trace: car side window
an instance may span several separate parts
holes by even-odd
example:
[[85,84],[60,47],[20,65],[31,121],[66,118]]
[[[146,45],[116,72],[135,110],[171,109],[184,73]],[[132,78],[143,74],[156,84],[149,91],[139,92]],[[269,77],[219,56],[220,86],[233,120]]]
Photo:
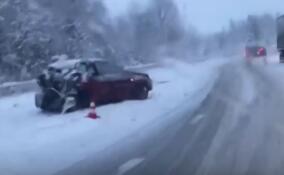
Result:
[[99,75],[99,74],[96,68],[94,63],[90,63],[92,64],[89,64],[88,70],[88,74],[92,76],[90,77],[95,77]]

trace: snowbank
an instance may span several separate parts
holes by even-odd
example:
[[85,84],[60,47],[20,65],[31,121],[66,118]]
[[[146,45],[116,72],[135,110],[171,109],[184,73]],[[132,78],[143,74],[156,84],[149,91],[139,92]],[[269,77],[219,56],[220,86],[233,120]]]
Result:
[[224,62],[212,61],[191,65],[179,62],[168,61],[164,67],[154,68],[147,71],[154,81],[154,89],[148,100],[142,101],[126,101],[122,103],[108,105],[98,108],[97,111],[102,118],[98,120],[93,120],[86,118],[88,110],[80,111],[71,114],[63,115],[58,115],[44,114],[34,107],[33,97],[34,93],[29,93],[18,96],[7,97],[0,99],[0,136],[1,140],[0,145],[0,173],[7,175],[27,175],[40,174],[42,175],[55,173],[70,166],[76,162],[84,159],[89,155],[102,151],[106,148],[140,130],[145,130],[150,123],[155,122],[163,121],[165,116],[171,111],[174,111],[182,105],[187,103],[189,107],[196,106],[208,92],[213,84],[218,74],[218,68]]
[[0,97],[7,96],[15,94],[19,94],[33,91],[37,89],[36,81],[34,80],[28,80],[30,81],[13,82],[9,82],[1,84],[0,85]]

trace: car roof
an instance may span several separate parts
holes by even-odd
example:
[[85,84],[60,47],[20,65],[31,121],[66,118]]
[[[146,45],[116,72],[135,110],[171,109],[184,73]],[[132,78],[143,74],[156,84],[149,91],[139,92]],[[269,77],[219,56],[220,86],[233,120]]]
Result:
[[60,60],[53,63],[48,66],[48,67],[57,68],[55,69],[60,69],[71,68],[79,62],[81,61],[78,59],[73,59],[71,60]]
[[58,69],[66,69],[73,68],[77,63],[84,62],[106,62],[108,61],[103,59],[97,58],[91,58],[87,59],[76,59],[60,60],[55,62],[49,65],[48,67],[50,67]]

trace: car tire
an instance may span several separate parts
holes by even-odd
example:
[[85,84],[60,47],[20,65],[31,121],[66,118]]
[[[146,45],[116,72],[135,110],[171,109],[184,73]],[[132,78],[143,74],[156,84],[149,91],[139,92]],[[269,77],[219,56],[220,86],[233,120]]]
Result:
[[84,91],[80,91],[78,92],[77,101],[78,107],[83,109],[85,108],[89,108],[90,106],[91,101],[92,101],[89,93],[88,93]]
[[48,90],[42,94],[41,100],[42,100],[40,104],[37,104],[39,108],[41,108],[42,111],[55,112],[60,112],[62,107],[62,100],[61,98],[58,94],[51,90]]
[[140,88],[139,89],[137,97],[139,100],[144,100],[148,98],[149,92],[148,88],[144,86]]
[[280,57],[280,63],[284,63],[284,57]]
[[280,57],[279,55],[280,59],[280,63],[284,63],[284,51],[281,50],[280,53]]

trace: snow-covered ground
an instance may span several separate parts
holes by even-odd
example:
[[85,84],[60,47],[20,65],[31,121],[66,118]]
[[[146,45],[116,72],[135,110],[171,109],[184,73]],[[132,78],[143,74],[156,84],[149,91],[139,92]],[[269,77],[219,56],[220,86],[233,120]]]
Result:
[[273,64],[278,64],[280,62],[279,55],[278,53],[274,53],[274,54],[269,56],[267,59],[268,63]]
[[29,175],[38,174],[42,175],[55,173],[70,166],[76,162],[85,159],[88,155],[102,151],[117,142],[126,138],[135,132],[146,128],[150,123],[163,121],[166,115],[180,106],[186,103],[188,107],[197,105],[206,95],[209,91],[218,75],[219,66],[225,62],[212,60],[207,62],[192,64],[188,64],[180,62],[168,61],[163,67],[153,68],[147,71],[154,81],[154,90],[152,91],[149,99],[144,101],[126,101],[121,103],[108,105],[97,108],[97,112],[102,117],[96,121],[85,117],[89,110],[80,111],[64,115],[52,115],[44,114],[34,107],[34,103],[33,99],[34,93],[29,93],[18,96],[7,97],[0,99],[0,172],[6,175]]

